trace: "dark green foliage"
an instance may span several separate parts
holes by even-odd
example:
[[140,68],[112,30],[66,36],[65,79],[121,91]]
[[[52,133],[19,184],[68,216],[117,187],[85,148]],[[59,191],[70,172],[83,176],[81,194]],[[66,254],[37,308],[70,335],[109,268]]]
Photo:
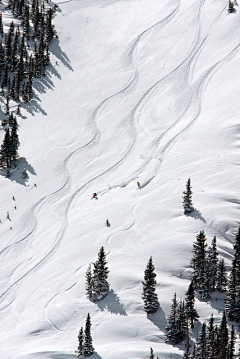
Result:
[[2,13],[0,13],[0,34],[2,37],[4,33],[2,19]]
[[221,323],[219,330],[219,348],[218,359],[226,359],[227,354],[228,342],[229,338],[228,337],[228,329],[227,327],[226,314],[224,310]]
[[0,167],[3,169],[12,167],[11,166],[11,140],[9,128],[8,128],[6,132],[1,146],[0,153]]
[[94,348],[92,344],[91,327],[91,319],[89,313],[88,314],[86,321],[84,335],[83,353],[84,356],[88,357],[92,355],[94,351]]
[[202,298],[206,300],[210,297],[209,292],[209,288],[206,284],[207,280],[207,271],[206,250],[207,246],[206,241],[206,237],[204,231],[200,231],[196,238],[196,242],[193,243],[193,254],[191,262],[191,266],[193,269],[193,271],[191,275],[191,278],[193,282],[194,287],[200,294]]
[[189,213],[193,210],[192,197],[192,193],[191,182],[190,178],[189,178],[186,185],[186,191],[183,192],[183,202],[184,214],[188,214]]
[[78,339],[78,348],[76,352],[77,354],[78,352],[78,358],[79,358],[83,355],[83,351],[84,337],[83,327],[82,326],[79,332]]
[[218,265],[217,277],[216,290],[220,292],[225,292],[228,284],[227,273],[225,265],[224,259],[220,259]]
[[46,43],[49,44],[52,40],[54,36],[54,28],[52,24],[52,18],[53,12],[52,14],[52,10],[51,8],[47,11],[46,28]]
[[176,293],[175,292],[172,302],[170,313],[168,317],[168,323],[165,328],[166,332],[165,337],[166,335],[166,342],[174,345],[179,343],[184,339],[186,338],[188,330],[187,329],[187,321],[185,309],[184,301],[178,301],[176,297]]
[[216,353],[215,336],[214,319],[212,315],[207,326],[206,333],[206,348],[208,355],[208,359],[213,359],[216,357]]
[[199,338],[197,343],[196,358],[199,359],[206,359],[207,355],[207,350],[206,352],[207,347],[206,332],[206,323],[204,322],[202,326],[202,330],[201,330]]
[[94,302],[96,302],[104,298],[109,292],[109,284],[107,280],[109,271],[107,266],[106,255],[103,247],[102,246],[98,254],[98,260],[94,263],[93,264],[93,272],[92,274],[91,269],[90,265],[86,273],[86,293],[90,300]]
[[231,331],[230,338],[227,350],[227,359],[234,359],[235,357],[235,349],[236,335],[235,331],[233,326],[232,325]]
[[154,359],[155,357],[154,352],[153,354],[153,350],[154,349],[150,348],[150,355],[149,359]]
[[226,305],[226,311],[227,315],[230,320],[239,322],[240,320],[240,226],[236,235],[236,238],[234,246],[234,257],[232,263],[232,267],[230,275],[227,294]]
[[92,275],[91,266],[90,264],[86,273],[86,294],[89,299],[91,299],[93,294],[93,284]]
[[149,261],[145,270],[144,275],[143,289],[142,296],[144,303],[144,309],[148,315],[149,314],[155,313],[158,309],[159,305],[158,298],[156,292],[156,277],[155,268],[153,264],[152,257],[150,257]]
[[190,359],[191,357],[190,350],[189,337],[187,337],[187,341],[186,348],[184,354],[183,359]]
[[194,320],[198,320],[196,319],[200,317],[199,316],[195,308],[194,309],[195,297],[195,292],[194,288],[193,281],[191,281],[187,291],[186,294],[185,304],[186,308],[186,314],[189,321],[190,319],[190,323],[192,330],[194,327]]
[[217,282],[218,259],[218,254],[216,242],[216,236],[213,237],[212,243],[207,252],[207,266],[206,270],[207,272],[206,279],[207,279],[205,284],[209,289],[209,291],[215,291]]

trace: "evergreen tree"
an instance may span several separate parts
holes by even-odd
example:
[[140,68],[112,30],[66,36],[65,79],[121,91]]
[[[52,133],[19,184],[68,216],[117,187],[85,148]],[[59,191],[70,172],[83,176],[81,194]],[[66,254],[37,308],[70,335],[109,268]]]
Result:
[[193,256],[191,260],[191,265],[193,269],[193,271],[191,275],[191,278],[193,282],[194,288],[199,291],[200,294],[203,299],[207,299],[210,297],[209,293],[209,289],[206,285],[207,280],[206,261],[206,250],[207,246],[206,241],[206,237],[204,231],[200,231],[196,238],[196,242],[193,243]]
[[2,19],[2,13],[0,13],[0,35],[3,36],[4,34],[3,26]]
[[92,355],[94,351],[94,348],[92,344],[91,327],[91,319],[89,313],[88,314],[86,321],[85,329],[84,333],[84,337],[83,352],[84,356],[88,357]]
[[215,359],[216,357],[215,339],[215,335],[214,320],[213,315],[212,315],[209,321],[206,331],[206,350],[208,354],[208,355],[207,359]]
[[178,342],[180,342],[184,340],[187,336],[188,332],[188,324],[185,307],[185,303],[184,300],[180,300],[177,312],[176,323],[176,337],[178,338]]
[[206,285],[208,286],[210,291],[215,291],[217,282],[218,259],[218,253],[216,243],[216,236],[213,237],[212,243],[207,252],[207,281]]
[[225,292],[228,284],[227,273],[225,265],[224,259],[220,259],[218,265],[217,277],[216,290],[220,292]]
[[11,166],[11,140],[10,136],[9,127],[6,132],[1,146],[0,153],[0,167],[3,169],[12,167]]
[[78,358],[79,358],[83,355],[83,351],[84,335],[83,328],[82,326],[79,332],[78,339],[78,348],[76,352],[77,354],[78,352]]
[[232,263],[232,268],[229,280],[228,290],[226,302],[226,309],[227,315],[230,320],[234,320],[238,322],[240,321],[240,226],[236,235],[236,238],[234,246],[234,257]]
[[192,197],[192,193],[191,182],[190,178],[189,178],[186,184],[186,191],[183,192],[183,202],[184,214],[188,214],[189,213],[193,210]]
[[5,66],[4,53],[4,51],[1,40],[0,43],[0,75],[2,78]]
[[17,131],[18,126],[16,117],[14,117],[13,122],[11,133],[11,144],[10,149],[11,153],[11,162],[12,166],[15,165],[17,158],[19,157],[18,152],[18,148],[20,144]]
[[193,348],[192,354],[191,355],[191,359],[196,359],[196,349],[197,351],[196,343],[194,343]]
[[230,320],[234,321],[236,317],[236,262],[237,261],[233,260],[231,273],[230,275],[228,289],[226,301],[226,311],[227,315]]
[[183,359],[189,359],[191,358],[190,349],[189,337],[187,337],[186,349],[185,350],[184,354]]
[[195,292],[194,288],[193,281],[191,281],[187,291],[186,294],[186,301],[185,299],[186,307],[186,313],[187,317],[190,321],[191,328],[193,329],[194,327],[194,320],[198,320],[196,319],[200,317],[199,316],[195,308],[194,309],[195,297]]
[[25,35],[28,41],[30,38],[30,31],[29,14],[29,5],[25,4],[24,12],[23,29],[24,37]]
[[173,298],[171,308],[170,313],[168,317],[168,323],[165,328],[166,332],[166,342],[172,344],[177,344],[179,343],[179,339],[177,333],[177,322],[178,308],[179,304],[176,297],[176,293],[175,293]]
[[200,333],[199,339],[197,344],[197,348],[196,357],[198,359],[206,359],[207,355],[207,349],[206,332],[206,323],[204,322],[202,326],[202,329]]
[[107,266],[106,255],[104,251],[104,247],[101,247],[101,248],[98,254],[98,259],[94,264],[92,280],[93,285],[92,286],[92,300],[95,302],[100,300],[104,298],[109,292],[109,284],[107,280],[109,271]]
[[93,280],[92,275],[91,266],[90,264],[86,273],[86,294],[89,299],[91,299],[93,294]]
[[153,264],[152,257],[150,257],[149,261],[145,270],[144,276],[143,289],[142,297],[144,302],[144,309],[148,315],[156,312],[158,309],[159,305],[158,298],[156,292],[156,273],[154,272],[155,268]]
[[227,357],[225,358],[230,359],[234,359],[235,357],[235,349],[236,335],[233,325],[231,329],[230,339],[227,350]]
[[228,330],[227,325],[226,314],[224,310],[223,314],[219,332],[219,351],[217,359],[226,359],[227,355],[228,341],[229,340],[228,335]]
[[52,40],[54,35],[54,26],[52,24],[52,10],[51,8],[47,11],[46,26],[46,41],[47,45],[48,43],[49,45]]
[[155,357],[154,352],[153,354],[153,350],[154,349],[150,348],[150,355],[149,359],[154,359]]

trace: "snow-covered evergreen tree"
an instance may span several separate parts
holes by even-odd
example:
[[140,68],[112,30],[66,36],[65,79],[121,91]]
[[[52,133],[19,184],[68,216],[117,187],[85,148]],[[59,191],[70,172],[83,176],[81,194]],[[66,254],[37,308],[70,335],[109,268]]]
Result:
[[183,192],[183,204],[184,214],[188,214],[189,213],[193,210],[192,197],[192,193],[191,182],[190,178],[189,178],[186,184],[186,191]]
[[156,293],[156,277],[155,268],[152,259],[152,257],[150,257],[149,261],[145,270],[144,276],[143,289],[142,297],[144,302],[144,309],[148,315],[156,312],[157,311],[159,306],[158,297]]
[[84,335],[83,353],[84,356],[88,357],[92,355],[94,351],[94,348],[92,344],[91,326],[91,320],[89,312],[86,319],[86,321]]

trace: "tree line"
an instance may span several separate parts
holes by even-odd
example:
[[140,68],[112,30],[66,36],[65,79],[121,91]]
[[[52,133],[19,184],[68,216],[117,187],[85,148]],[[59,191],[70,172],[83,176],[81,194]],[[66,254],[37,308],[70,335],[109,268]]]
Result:
[[0,168],[5,169],[9,169],[15,166],[18,155],[18,148],[20,144],[17,133],[17,124],[11,125],[13,115],[10,111],[9,105],[10,99],[18,103],[16,114],[20,113],[20,107],[22,103],[31,101],[34,95],[32,79],[45,76],[45,71],[50,62],[50,58],[49,47],[52,40],[57,37],[56,31],[52,22],[53,16],[57,6],[52,7],[48,5],[46,9],[44,1],[40,4],[38,0],[33,0],[30,2],[23,0],[8,0],[7,8],[10,9],[14,17],[22,22],[20,26],[14,24],[14,21],[11,22],[7,32],[4,32],[2,17],[2,13],[0,13],[0,93],[5,99],[5,113],[6,117],[2,123],[5,127],[5,133],[0,153]]

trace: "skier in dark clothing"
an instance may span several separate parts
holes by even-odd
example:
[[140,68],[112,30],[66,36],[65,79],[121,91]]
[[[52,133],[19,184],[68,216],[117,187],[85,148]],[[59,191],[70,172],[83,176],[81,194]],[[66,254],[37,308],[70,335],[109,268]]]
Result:
[[97,193],[93,193],[92,199],[97,199],[98,201]]
[[110,227],[110,224],[107,218],[106,222],[106,226],[109,227]]

